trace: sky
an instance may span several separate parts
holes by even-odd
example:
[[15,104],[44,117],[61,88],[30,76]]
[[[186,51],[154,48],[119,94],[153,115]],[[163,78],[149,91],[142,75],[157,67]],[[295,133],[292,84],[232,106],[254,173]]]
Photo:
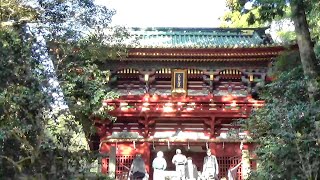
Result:
[[221,17],[227,9],[225,4],[225,0],[96,0],[96,4],[105,5],[106,7],[115,9],[117,13],[112,20],[112,25],[120,25],[130,27],[220,27],[219,17]]

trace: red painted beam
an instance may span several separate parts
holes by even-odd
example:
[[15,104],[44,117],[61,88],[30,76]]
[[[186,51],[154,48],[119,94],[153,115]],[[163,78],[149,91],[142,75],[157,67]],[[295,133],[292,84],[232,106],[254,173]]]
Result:
[[150,117],[193,117],[198,118],[214,116],[218,117],[235,118],[247,118],[249,114],[243,114],[243,112],[228,112],[218,111],[214,112],[210,111],[206,111],[190,113],[174,113],[154,112],[145,113],[137,112],[129,112],[117,111],[113,111],[108,113],[111,114],[109,115],[120,117],[137,117],[135,116],[144,117],[142,116],[147,115]]
[[144,96],[138,95],[134,95],[120,96],[119,98],[115,99],[109,99],[103,100],[103,103],[107,103],[114,102],[112,103],[129,102],[136,102],[134,103],[143,102],[159,102],[157,103],[166,102],[189,102],[187,103],[198,102],[217,103],[221,102],[222,103],[235,101],[238,103],[254,103],[252,102],[260,103],[264,104],[264,101],[260,101],[254,100],[250,97],[244,97],[224,96],[215,96],[211,95],[203,96],[198,96],[178,97],[174,97],[165,95],[161,95],[153,94],[155,95],[145,94]]

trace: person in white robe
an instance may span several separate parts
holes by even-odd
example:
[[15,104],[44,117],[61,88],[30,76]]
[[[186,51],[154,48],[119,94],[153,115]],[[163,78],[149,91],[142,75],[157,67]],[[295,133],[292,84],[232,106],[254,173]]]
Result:
[[163,152],[161,151],[160,150],[157,154],[157,157],[153,160],[152,164],[153,172],[153,180],[165,180],[164,170],[166,169],[167,165],[166,161],[163,156],[164,156]]
[[187,161],[187,160],[186,156],[182,154],[180,149],[176,149],[176,154],[173,156],[172,163],[175,164],[176,169],[176,173],[177,173],[179,179],[185,180],[185,165]]

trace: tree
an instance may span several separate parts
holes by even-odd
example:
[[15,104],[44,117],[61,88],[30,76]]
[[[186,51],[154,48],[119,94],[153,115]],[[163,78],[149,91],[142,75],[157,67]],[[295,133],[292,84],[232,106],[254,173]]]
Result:
[[[233,10],[245,13],[244,7],[247,2],[251,2],[254,9],[259,9],[258,15],[251,18],[258,22],[264,22],[273,20],[282,17],[290,17],[293,21],[298,42],[299,48],[299,53],[291,52],[286,52],[274,62],[273,73],[272,75],[276,77],[273,82],[265,86],[265,91],[261,94],[261,98],[265,101],[265,106],[258,110],[254,111],[249,119],[245,121],[246,129],[250,131],[254,140],[259,143],[256,152],[259,162],[259,168],[251,174],[251,179],[318,179],[319,175],[319,145],[320,141],[319,126],[320,117],[319,108],[319,85],[317,79],[319,76],[310,36],[307,20],[311,22],[311,30],[318,28],[310,17],[312,13],[316,17],[314,9],[318,8],[319,2],[313,1],[314,4],[310,5],[310,1],[305,1],[255,0],[256,1],[239,0],[235,1],[229,1]],[[318,39],[315,31],[312,31],[314,39]]]
[[[30,51],[28,51],[27,44],[22,45],[22,41],[17,31],[9,30],[5,30],[1,29],[0,35],[1,37],[1,75],[0,106],[1,118],[0,116],[1,128],[1,162],[2,167],[0,173],[2,177],[7,177],[6,175],[11,174],[15,171],[19,173],[24,172],[23,164],[31,164],[35,163],[35,157],[39,155],[40,143],[44,137],[44,128],[39,128],[45,119],[39,117],[45,116],[42,111],[46,110],[50,100],[41,92],[38,79],[33,74],[31,70],[37,64],[27,60],[21,66],[22,57],[30,55]],[[37,128],[33,128],[37,124],[38,124]],[[16,148],[20,146],[23,148]]]
[[39,14],[38,13],[35,8],[32,8],[32,7],[25,4],[28,1],[22,0],[2,0],[0,3],[0,18],[1,22],[0,26],[5,26],[12,25],[13,22],[29,21],[33,21],[37,19]]
[[[23,176],[38,179],[69,179],[89,169],[82,164],[90,159],[88,148],[74,147],[74,138],[82,134],[84,129],[88,139],[92,125],[90,119],[91,115],[105,115],[105,110],[109,107],[102,107],[101,98],[117,96],[110,92],[107,96],[108,86],[104,81],[107,74],[104,70],[98,68],[106,57],[114,57],[122,48],[121,43],[125,36],[121,28],[116,28],[115,32],[116,36],[102,36],[102,30],[108,26],[114,11],[95,5],[93,1],[83,0],[65,0],[33,1],[32,7],[22,0],[8,1],[4,0],[0,5],[1,14],[0,45],[0,133],[0,149],[1,153],[0,160],[1,165],[0,176],[17,179]],[[70,109],[53,109],[56,100],[52,95],[61,93],[61,86],[64,100],[69,105]],[[43,60],[48,57],[48,53],[52,55],[54,69],[48,69]],[[54,77],[60,80],[60,86],[53,87],[51,81]],[[42,43],[40,36],[45,39]],[[84,127],[80,128],[79,123]]]
[[313,46],[310,35],[308,23],[307,23],[305,11],[306,7],[304,6],[307,4],[302,1],[292,1],[291,4],[292,18],[294,22],[296,35],[297,35],[297,40],[299,48],[300,55],[302,66],[304,71],[304,75],[307,80],[308,91],[310,102],[314,102],[320,99],[319,84],[318,79],[317,79],[319,75],[317,66],[315,54],[313,48]]
[[276,80],[270,84],[266,85],[266,89],[261,96],[266,102],[265,107],[255,111],[250,118],[246,121],[247,129],[252,133],[253,139],[259,143],[256,153],[260,164],[257,170],[251,174],[251,179],[318,179],[320,170],[319,134],[319,130],[316,122],[320,121],[320,114],[318,110],[319,102],[312,104],[309,103],[309,99],[307,94],[306,81],[303,77],[303,71],[300,63],[299,54],[290,52],[281,57],[277,61],[275,65]]
[[110,28],[108,26],[115,11],[102,6],[95,5],[93,1],[81,0],[72,1],[71,5],[68,0],[64,1],[43,1],[39,0],[39,8],[42,14],[38,17],[43,26],[38,28],[43,31],[54,66],[54,71],[63,93],[63,97],[72,115],[82,126],[86,137],[89,142],[91,136],[95,134],[92,120],[95,118],[107,119],[105,118],[114,119],[105,113],[109,107],[102,106],[101,100],[117,97],[116,93],[110,92],[106,78],[109,75],[106,67],[103,67],[103,62],[108,59],[118,58],[126,53],[123,42],[130,36],[124,27],[116,27]]
[[319,6],[319,2],[315,1],[292,0],[287,3],[287,1],[281,0],[254,0],[256,1],[248,0],[233,0],[229,2],[229,7],[233,10],[243,12],[245,11],[245,3],[252,3],[252,7],[259,10],[259,17],[255,17],[253,13],[252,19],[259,21],[270,21],[278,16],[282,17],[287,13],[285,13],[288,8],[288,4],[290,6],[291,16],[290,16],[294,23],[301,60],[302,65],[305,78],[308,80],[308,91],[310,102],[314,102],[320,99],[320,95],[318,77],[319,76],[316,58],[313,48],[306,16],[306,12],[309,12],[309,8],[308,10],[307,7],[312,7],[311,4],[313,3]]
[[237,2],[232,2],[235,4],[231,4],[231,2],[227,1],[227,6],[229,6],[231,10],[232,11],[227,11],[220,19],[222,20],[221,27],[243,28],[253,27],[260,27],[262,23],[261,22],[256,20],[256,17],[259,17],[259,9],[257,8],[253,9],[252,8],[250,12],[243,12],[239,10],[235,10],[235,7],[232,6],[238,6]]
[[[55,70],[62,89],[63,95],[71,113],[77,121],[81,123],[87,139],[90,140],[91,136],[95,136],[95,130],[93,126],[94,119],[106,120],[104,119],[115,120],[115,118],[108,115],[107,111],[111,110],[109,106],[102,106],[102,100],[118,97],[118,95],[110,89],[107,79],[110,73],[107,68],[103,65],[105,60],[115,58],[119,58],[125,51],[122,43],[121,43],[127,34],[125,29],[117,27],[114,30],[112,34],[106,34],[99,30],[80,40],[70,41],[67,43],[60,39],[50,43],[51,53],[54,60]],[[112,43],[107,40],[112,38]]]
[[34,11],[28,7],[20,7],[19,1],[4,1],[1,5],[1,9],[0,50],[1,54],[0,63],[1,64],[0,75],[1,79],[0,84],[0,125],[1,131],[0,135],[1,141],[1,164],[0,177],[15,177],[15,174],[22,174],[26,169],[24,168],[26,164],[29,165],[28,171],[36,170],[34,164],[39,163],[43,163],[44,168],[48,168],[47,163],[44,163],[42,158],[38,158],[43,151],[43,147],[50,144],[47,140],[43,125],[47,119],[45,113],[49,108],[50,98],[41,92],[41,84],[42,75],[36,76],[32,70],[38,67],[39,63],[31,60],[31,56],[30,41],[23,40],[22,27],[17,24],[14,26],[8,21],[19,21],[33,15]]

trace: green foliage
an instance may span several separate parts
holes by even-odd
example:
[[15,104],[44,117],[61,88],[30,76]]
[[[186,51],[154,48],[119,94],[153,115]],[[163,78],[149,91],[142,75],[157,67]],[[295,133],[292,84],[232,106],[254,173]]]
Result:
[[320,154],[319,127],[318,122],[320,121],[319,104],[310,104],[308,100],[307,88],[302,69],[298,61],[292,59],[298,56],[290,53],[281,58],[276,64],[277,75],[277,79],[270,84],[266,85],[266,89],[262,96],[266,103],[264,107],[254,112],[247,122],[247,128],[253,133],[253,139],[259,142],[259,146],[256,152],[260,164],[258,169],[251,174],[251,179],[317,179],[320,171]]
[[4,21],[30,21],[35,20],[37,19],[39,14],[38,13],[35,8],[33,8],[30,6],[26,5],[27,1],[23,0],[3,0],[1,1],[0,10],[0,19],[1,23]]
[[[102,106],[102,100],[115,98],[119,96],[110,90],[107,79],[109,75],[108,67],[104,67],[104,61],[108,59],[120,58],[125,52],[122,42],[125,38],[129,36],[125,29],[117,27],[118,28],[112,29],[112,34],[107,34],[99,30],[80,40],[69,41],[67,44],[58,36],[54,42],[51,41],[49,46],[58,79],[63,92],[64,98],[73,116],[83,127],[87,138],[90,138],[91,135],[95,133],[92,127],[92,120],[97,119],[105,119],[116,120],[106,113],[112,109],[108,106]],[[112,38],[112,42],[107,40]]]
[[[278,24],[281,24],[281,20],[285,19],[290,20],[290,17],[293,15],[289,6],[294,0],[287,1],[281,0],[260,0],[256,1],[248,0],[227,0],[227,6],[229,7],[230,11],[225,14],[222,18],[222,26],[237,27],[256,27],[268,25],[272,22],[278,22]],[[310,1],[304,1],[306,8],[307,6],[306,12],[311,34],[313,39],[318,43],[320,36],[319,25],[320,19],[320,2],[316,0]],[[280,37],[281,41],[285,42],[289,42],[296,39],[295,33],[282,28],[277,32]],[[252,4],[251,9],[246,9],[245,6],[246,2]],[[287,26],[287,24],[283,24],[283,28]]]
[[[105,98],[111,98],[118,97],[116,93],[110,91],[105,78],[108,74],[107,67],[103,67],[103,61],[110,58],[124,54],[122,42],[128,35],[123,28],[113,28],[113,34],[105,35],[104,31],[115,12],[104,7],[96,6],[91,0],[64,0],[34,1],[33,7],[26,6],[25,1],[5,1],[0,4],[1,13],[0,46],[0,169],[0,177],[16,179],[84,179],[91,178],[98,179],[107,177],[94,177],[87,173],[91,168],[91,163],[99,157],[88,149],[88,141],[92,132],[92,117],[98,117],[102,119],[109,117],[106,112],[111,109],[102,105],[101,100]],[[64,93],[62,97],[70,109],[63,109],[55,108],[52,93],[60,94],[60,86]],[[48,71],[42,63],[49,50],[52,57],[55,70]],[[43,48],[36,38],[41,34],[48,43],[48,49]],[[49,78],[55,78],[57,77],[61,85],[57,88],[52,86]],[[39,22],[27,30],[26,22]]]
[[0,121],[1,143],[0,147],[1,155],[1,161],[0,177],[17,177],[23,174],[28,174],[32,172],[36,178],[39,172],[50,169],[51,165],[46,153],[44,152],[55,151],[50,147],[54,146],[47,137],[44,126],[48,120],[47,113],[50,108],[49,105],[52,99],[44,93],[41,88],[41,83],[44,77],[32,70],[39,68],[39,63],[35,61],[31,58],[31,53],[30,48],[32,42],[23,40],[19,30],[9,29],[2,29],[0,32],[0,40],[1,55],[3,55],[0,59],[1,69],[0,77],[1,81],[0,90]]
[[315,46],[315,53],[319,62],[320,59],[320,43],[318,42]]
[[[246,3],[252,3],[252,10],[259,8],[258,18],[255,18],[260,21],[267,22],[274,20],[278,17],[282,18],[287,14],[288,14],[295,27],[295,31],[297,39],[297,43],[299,47],[300,54],[302,67],[303,67],[304,75],[307,79],[308,83],[308,91],[310,102],[314,102],[318,100],[320,96],[319,84],[317,80],[318,76],[318,65],[316,61],[316,56],[312,45],[312,41],[310,33],[310,28],[311,27],[318,29],[318,22],[309,19],[318,19],[311,16],[317,17],[319,15],[318,11],[313,11],[319,9],[319,2],[314,0],[309,1],[305,0],[290,0],[286,1],[282,0],[237,0],[235,1],[229,1],[229,7],[234,11],[246,12]],[[290,13],[286,13],[289,8],[291,9]],[[317,30],[313,30],[312,32],[317,32]],[[317,34],[312,36],[317,37]],[[309,24],[314,25],[310,27]]]
[[256,9],[244,14],[239,11],[227,11],[221,19],[222,19],[221,27],[227,27],[242,28],[255,27],[259,27],[261,26],[261,22],[255,21],[254,17],[258,16],[258,9]]
[[[320,102],[311,97],[307,89],[317,84],[314,80],[316,78],[315,67],[304,66],[302,70],[301,64],[313,64],[312,50],[305,47],[299,47],[300,54],[293,52],[284,53],[276,60],[272,69],[272,75],[276,80],[270,84],[266,85],[264,93],[260,96],[267,102],[264,107],[254,112],[246,123],[248,130],[252,132],[253,139],[260,143],[256,151],[259,161],[259,168],[251,174],[251,179],[310,179],[318,179],[320,170],[320,150],[319,146],[320,140],[319,127],[320,115]],[[269,22],[283,18],[295,19],[299,34],[283,31],[278,32],[283,41],[290,41],[296,38],[296,36],[303,37],[304,42],[311,41],[307,37],[308,33],[301,30],[310,28],[299,18],[299,22],[295,13],[306,12],[308,21],[313,38],[317,42],[319,37],[318,33],[319,25],[319,1],[300,1],[292,0],[288,1],[280,0],[233,0],[228,3],[230,8],[236,15],[240,13],[243,17],[249,13],[254,17],[248,23],[265,22]],[[250,1],[252,4],[252,10],[245,10],[245,4]],[[313,74],[313,78],[305,78],[306,74]],[[258,10],[258,13],[251,13],[256,10]],[[295,11],[292,13],[290,8]],[[239,20],[234,19],[236,23]],[[307,57],[306,54],[312,54]]]
[[316,0],[313,0],[309,1],[305,1],[309,4],[306,5],[307,9],[307,11],[306,9],[308,23],[310,27],[310,32],[312,36],[313,39],[317,42],[319,42],[320,38],[320,28],[319,30],[320,24],[320,2]]
[[[227,6],[231,10],[225,14],[222,18],[222,26],[235,27],[258,27],[270,25],[272,21],[281,19],[283,17],[287,17],[290,12],[285,1],[267,0],[252,1],[250,0],[227,0]],[[247,10],[246,4],[252,4]]]
[[284,72],[288,72],[293,69],[300,65],[300,59],[299,52],[295,51],[286,51],[281,54],[281,55],[277,57],[276,61],[273,63],[273,67],[271,69],[270,75],[273,76],[277,76],[282,73]]
[[296,36],[295,32],[292,31],[282,30],[277,32],[277,36],[281,37],[280,38],[280,41],[283,42],[294,42],[296,40]]
[[[255,23],[256,21],[261,22],[270,22],[275,19],[280,18],[286,15],[288,11],[288,7],[287,9],[288,4],[286,1],[282,0],[260,0],[256,1],[248,0],[228,0],[227,2],[227,6],[229,7],[232,12],[239,12],[244,15],[248,13],[248,14],[252,14],[251,15],[250,23]],[[251,9],[246,9],[246,4],[251,4]],[[256,13],[252,13],[253,10]]]

